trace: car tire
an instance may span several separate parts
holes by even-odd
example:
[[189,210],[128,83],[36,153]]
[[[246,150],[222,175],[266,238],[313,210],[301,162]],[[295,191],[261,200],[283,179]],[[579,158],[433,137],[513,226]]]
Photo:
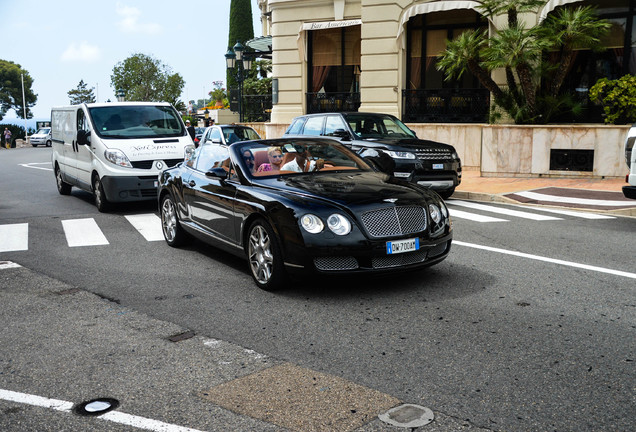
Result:
[[64,195],[70,195],[72,187],[71,185],[67,183],[63,180],[60,168],[56,164],[55,170],[55,174],[57,187],[59,194]]
[[50,147],[52,146],[52,142],[51,140],[47,140],[46,143],[46,147]]
[[168,245],[172,247],[177,247],[187,242],[187,234],[180,225],[176,204],[170,194],[166,194],[161,200],[160,211],[163,235]]
[[439,195],[445,200],[451,197],[453,194],[455,190],[455,187],[453,187],[453,188],[438,192]]
[[286,276],[281,251],[277,239],[268,223],[261,219],[258,219],[251,224],[248,233],[246,249],[250,272],[256,284],[262,289],[269,291],[273,291],[281,288],[284,284],[286,280]]
[[111,204],[108,200],[104,191],[103,185],[98,175],[96,173],[93,177],[93,191],[95,204],[98,210],[103,213],[109,211],[111,207]]

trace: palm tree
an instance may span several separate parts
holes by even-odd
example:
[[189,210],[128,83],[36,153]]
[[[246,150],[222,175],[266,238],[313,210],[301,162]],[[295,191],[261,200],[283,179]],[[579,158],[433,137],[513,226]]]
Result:
[[[581,7],[574,9],[562,8],[537,27],[528,29],[518,21],[518,14],[537,10],[546,4],[546,0],[480,0],[481,8],[489,18],[506,13],[508,28],[496,31],[489,37],[482,31],[471,31],[463,33],[453,41],[449,41],[437,64],[438,69],[445,72],[447,81],[459,77],[467,70],[473,73],[484,87],[490,91],[496,105],[500,107],[517,123],[544,123],[549,121],[550,117],[565,108],[576,111],[570,96],[560,94],[560,89],[574,57],[573,50],[580,46],[590,47],[598,45],[601,37],[611,26],[604,20],[599,20],[592,7]],[[493,81],[491,74],[495,69],[504,69],[506,76],[506,86],[502,87]],[[561,54],[548,59],[545,52],[556,52]],[[549,82],[549,86],[542,86],[542,80]]]

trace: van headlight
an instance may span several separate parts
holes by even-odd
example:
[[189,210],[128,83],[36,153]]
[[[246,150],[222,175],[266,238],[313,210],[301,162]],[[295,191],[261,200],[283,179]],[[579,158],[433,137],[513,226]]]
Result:
[[385,150],[381,150],[385,153],[394,159],[407,159],[412,160],[416,159],[415,153],[398,151]]
[[105,159],[114,164],[123,167],[127,167],[132,168],[132,165],[126,155],[121,151],[117,149],[108,149],[104,151]]

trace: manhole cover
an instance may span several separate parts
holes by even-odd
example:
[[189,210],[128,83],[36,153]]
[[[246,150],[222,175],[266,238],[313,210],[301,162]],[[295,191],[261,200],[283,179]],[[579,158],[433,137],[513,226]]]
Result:
[[428,424],[434,420],[434,413],[428,408],[412,404],[404,404],[402,405],[391,409],[384,414],[378,415],[379,419],[388,424],[399,427],[406,428],[417,428]]

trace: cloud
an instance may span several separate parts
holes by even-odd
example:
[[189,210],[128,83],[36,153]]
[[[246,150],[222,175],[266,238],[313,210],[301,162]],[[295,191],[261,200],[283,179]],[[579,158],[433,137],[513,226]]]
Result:
[[143,23],[139,22],[139,19],[142,14],[141,10],[135,7],[130,7],[118,2],[116,5],[116,13],[122,17],[120,21],[117,24],[120,30],[126,33],[141,33],[151,35],[161,33],[163,29],[161,25],[156,23]]
[[69,61],[92,62],[99,60],[101,54],[100,50],[97,46],[91,45],[87,41],[83,41],[78,44],[74,42],[70,44],[67,48],[62,54],[61,59],[64,61]]

